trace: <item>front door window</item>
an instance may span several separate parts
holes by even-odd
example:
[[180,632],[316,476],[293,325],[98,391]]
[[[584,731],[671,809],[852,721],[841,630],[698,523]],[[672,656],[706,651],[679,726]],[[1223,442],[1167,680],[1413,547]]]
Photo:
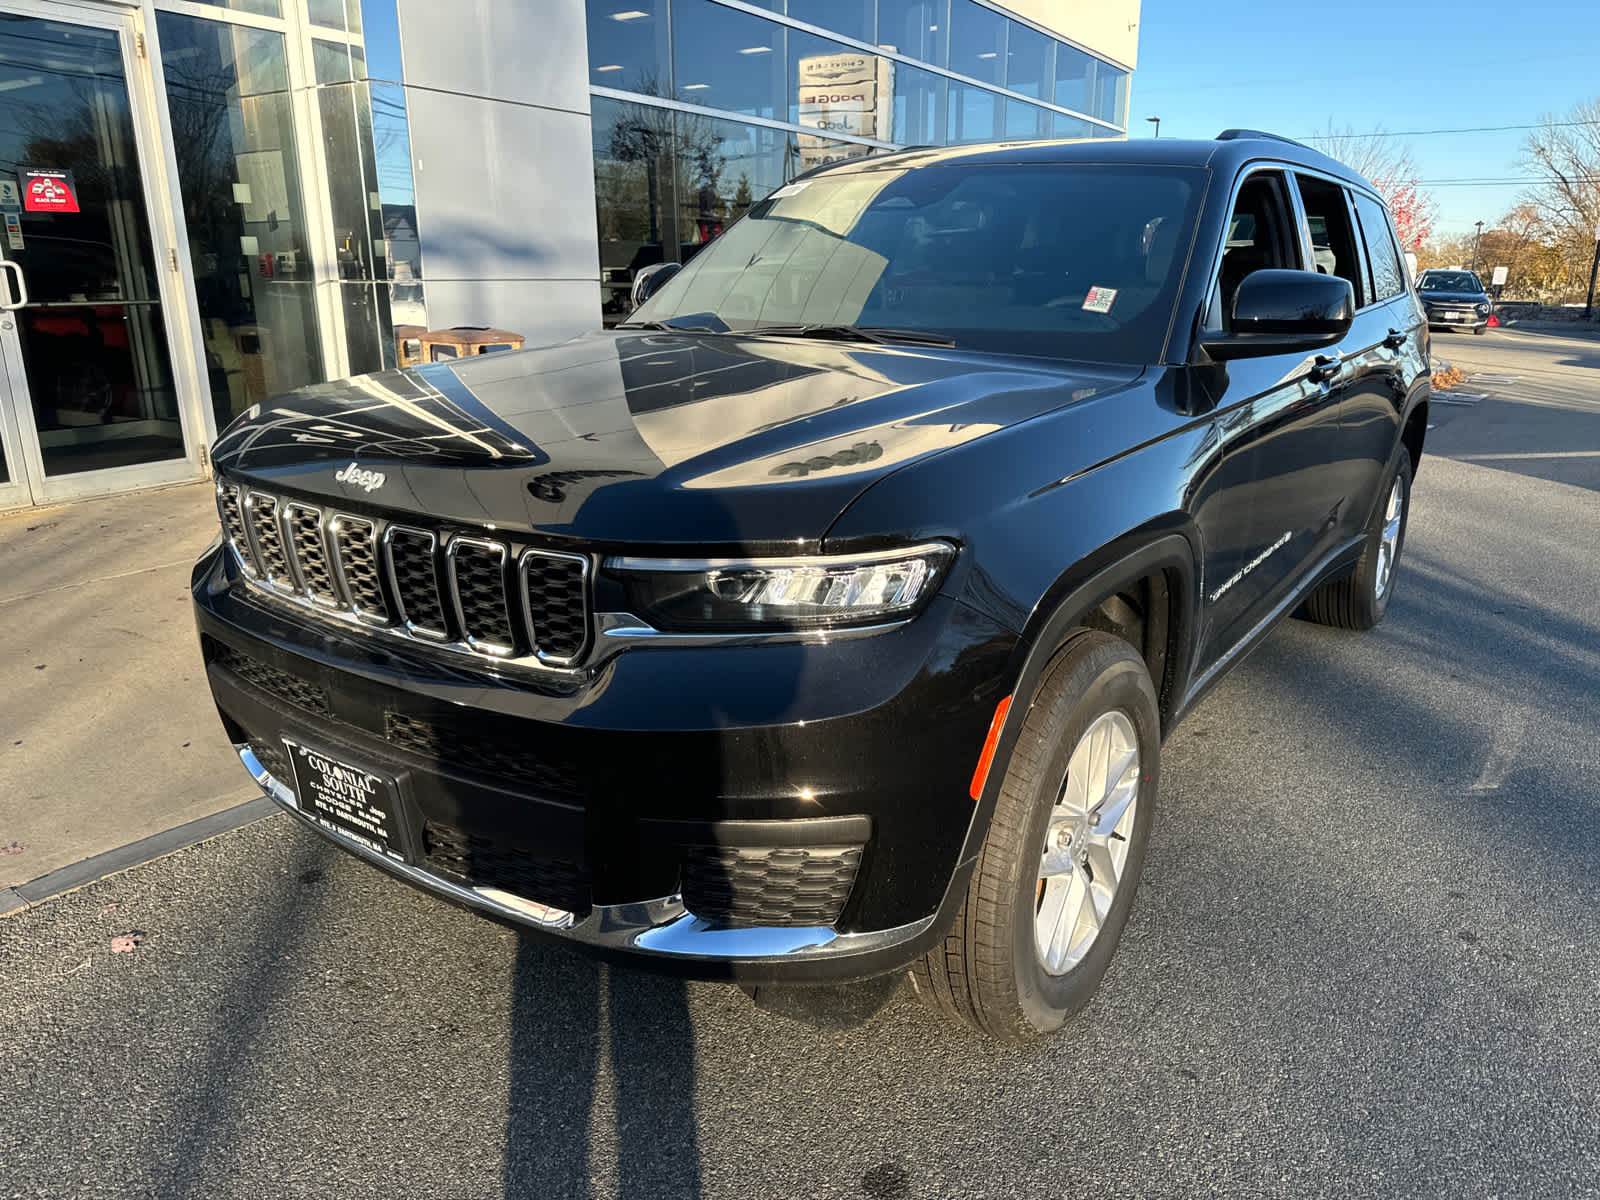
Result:
[[[0,300],[12,306],[0,322],[0,351],[7,369],[0,376],[0,423],[17,431],[10,458],[16,459],[19,442],[37,444],[37,472],[49,478],[184,458],[185,446],[152,240],[119,32],[40,17],[0,14],[0,255],[8,264],[0,281]],[[0,485],[15,479],[19,464],[0,463]]]

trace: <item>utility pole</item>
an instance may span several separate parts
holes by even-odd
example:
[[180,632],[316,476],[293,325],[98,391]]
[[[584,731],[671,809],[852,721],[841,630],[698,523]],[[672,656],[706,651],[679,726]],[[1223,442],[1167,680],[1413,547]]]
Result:
[[1473,273],[1476,274],[1478,267],[1479,244],[1481,240],[1481,233],[1484,222],[1480,220],[1476,224],[1476,234],[1474,244],[1474,250],[1472,268]]
[[1153,123],[1155,127],[1153,136],[1159,138],[1161,119],[1159,116],[1146,117],[1147,122]]
[[1595,232],[1596,238],[1596,246],[1584,315],[1586,320],[1593,318],[1597,275],[1600,275],[1600,226],[1598,224]]

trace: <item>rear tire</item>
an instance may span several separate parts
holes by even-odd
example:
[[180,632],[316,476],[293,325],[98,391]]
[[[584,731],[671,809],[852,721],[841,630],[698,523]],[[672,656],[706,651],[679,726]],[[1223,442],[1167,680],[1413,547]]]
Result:
[[1347,575],[1321,586],[1306,599],[1303,612],[1309,620],[1333,627],[1361,631],[1371,629],[1383,619],[1393,590],[1408,521],[1412,471],[1409,453],[1403,451],[1381,494],[1386,498],[1375,510],[1368,526],[1366,542],[1357,563]]
[[993,816],[961,909],[948,935],[911,969],[913,988],[935,1011],[998,1039],[1023,1043],[1052,1032],[1089,1002],[1101,983],[1127,920],[1141,873],[1159,782],[1160,726],[1155,692],[1143,659],[1128,643],[1104,633],[1087,631],[1072,638],[1051,663],[1029,702],[1021,733],[1006,768]]

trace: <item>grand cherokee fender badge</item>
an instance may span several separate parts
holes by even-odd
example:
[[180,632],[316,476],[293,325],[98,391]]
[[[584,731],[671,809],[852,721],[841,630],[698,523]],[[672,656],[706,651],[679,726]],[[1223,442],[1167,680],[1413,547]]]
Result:
[[354,484],[369,493],[382,486],[386,479],[385,473],[361,469],[353,460],[349,465],[336,473],[334,477],[337,482]]
[[1238,571],[1211,594],[1210,601],[1214,604],[1228,591],[1263,563],[1274,553],[1290,541],[1292,535],[1290,531],[1285,531],[1274,543]]

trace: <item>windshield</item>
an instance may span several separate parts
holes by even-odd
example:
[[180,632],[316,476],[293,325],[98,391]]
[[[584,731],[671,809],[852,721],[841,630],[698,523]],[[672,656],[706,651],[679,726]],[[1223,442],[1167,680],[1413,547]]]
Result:
[[1418,290],[1427,290],[1474,293],[1482,293],[1483,287],[1480,280],[1472,271],[1431,270],[1423,272],[1418,282]]
[[631,323],[674,321],[742,331],[769,326],[846,325],[937,334],[968,348],[1119,362],[1154,362],[1162,351],[1205,180],[1203,169],[1058,164],[968,165],[829,173],[780,188],[703,251],[629,319]]

